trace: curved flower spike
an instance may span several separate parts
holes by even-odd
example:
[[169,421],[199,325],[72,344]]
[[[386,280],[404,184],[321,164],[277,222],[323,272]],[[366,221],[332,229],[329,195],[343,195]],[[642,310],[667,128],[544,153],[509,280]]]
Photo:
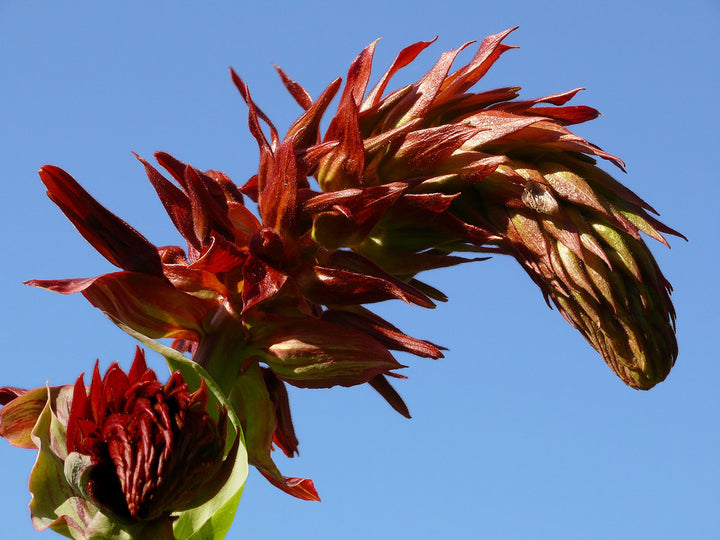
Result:
[[[500,56],[513,47],[501,43],[515,28],[485,38],[470,62],[451,73],[452,64],[467,44],[442,54],[436,64],[415,83],[386,94],[389,80],[432,42],[418,42],[402,50],[372,90],[366,95],[375,42],[362,51],[350,66],[338,108],[323,138],[326,143],[336,142],[313,172],[322,190],[330,195],[356,190],[358,200],[378,197],[370,192],[378,187],[405,184],[408,189],[382,208],[382,216],[352,235],[345,233],[349,203],[315,215],[313,237],[327,247],[343,246],[363,255],[394,275],[408,281],[425,268],[426,254],[448,258],[453,251],[475,251],[507,254],[515,257],[563,315],[583,335],[621,379],[632,388],[647,389],[666,378],[678,354],[675,336],[675,314],[670,297],[670,288],[639,232],[667,244],[662,234],[682,235],[651,217],[652,207],[595,165],[595,158],[603,158],[623,169],[624,162],[569,131],[566,126],[594,119],[599,113],[591,107],[567,105],[581,88],[529,100],[517,100],[517,86],[475,93],[470,91]],[[447,205],[430,211],[413,206],[413,197],[447,196]],[[293,82],[293,96],[300,91]]]

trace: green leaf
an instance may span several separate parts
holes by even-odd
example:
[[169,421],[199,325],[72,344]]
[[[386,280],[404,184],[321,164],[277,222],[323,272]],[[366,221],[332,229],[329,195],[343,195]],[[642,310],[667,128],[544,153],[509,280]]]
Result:
[[[70,485],[65,478],[63,461],[51,448],[51,433],[59,431],[59,422],[52,410],[50,391],[48,387],[48,398],[44,407],[32,432],[32,438],[39,451],[38,457],[30,475],[29,487],[33,496],[30,505],[33,524],[39,530],[50,528],[62,535],[77,540],[86,540],[84,529],[98,510]],[[71,387],[67,387],[70,393]]]
[[0,435],[13,445],[24,448],[32,449],[36,448],[31,435],[32,431],[48,401],[48,392],[57,394],[58,387],[40,387],[29,391],[12,400],[0,410]]

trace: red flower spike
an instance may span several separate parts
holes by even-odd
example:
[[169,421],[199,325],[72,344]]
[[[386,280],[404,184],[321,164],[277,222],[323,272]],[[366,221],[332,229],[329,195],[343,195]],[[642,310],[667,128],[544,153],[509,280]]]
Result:
[[[640,236],[641,231],[664,243],[662,233],[679,234],[648,214],[653,208],[596,166],[592,158],[606,159],[622,169],[624,162],[569,131],[566,126],[593,119],[599,114],[591,107],[566,105],[581,89],[516,102],[517,86],[478,93],[469,92],[502,54],[513,47],[501,43],[513,29],[485,38],[471,61],[453,72],[449,71],[459,52],[470,44],[442,54],[436,64],[417,82],[383,96],[391,76],[427,46],[423,41],[404,49],[365,98],[366,74],[370,72],[374,44],[359,54],[351,66],[343,98],[323,140],[339,143],[321,162],[315,174],[323,191],[332,192],[352,187],[403,182],[411,186],[363,236],[353,237],[348,247],[413,285],[423,288],[412,276],[423,269],[421,258],[407,255],[433,249],[448,255],[454,250],[502,253],[513,255],[569,322],[576,327],[627,385],[645,390],[665,378],[677,355],[670,288]],[[434,216],[403,206],[411,195],[436,192],[455,197],[449,206]],[[339,207],[334,214],[314,218],[327,229],[349,216]],[[329,243],[322,234],[316,234],[329,248],[343,245]],[[441,293],[425,288],[428,295],[441,299]],[[307,295],[311,283],[303,283]]]

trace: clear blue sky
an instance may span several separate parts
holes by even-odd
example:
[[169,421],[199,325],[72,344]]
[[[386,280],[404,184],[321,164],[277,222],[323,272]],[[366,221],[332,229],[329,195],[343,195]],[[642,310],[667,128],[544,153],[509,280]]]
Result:
[[[230,64],[248,83],[258,104],[283,128],[300,112],[271,67],[278,63],[315,96],[336,76],[344,76],[350,61],[367,44],[380,36],[375,65],[384,69],[403,45],[441,36],[399,80],[406,82],[431,66],[441,52],[520,24],[505,42],[522,47],[504,55],[477,88],[519,85],[528,98],[586,86],[575,102],[597,107],[604,115],[576,131],[626,161],[628,173],[620,178],[661,212],[662,219],[688,236],[690,243],[673,238],[671,251],[658,244],[652,249],[675,288],[680,355],[670,378],[648,393],[625,388],[584,340],[544,303],[538,291],[514,261],[502,258],[428,275],[426,280],[448,293],[451,302],[432,311],[392,303],[379,309],[408,333],[449,347],[445,360],[406,359],[408,380],[396,384],[411,409],[412,421],[395,414],[369,387],[321,391],[290,389],[301,455],[292,461],[275,456],[284,474],[313,478],[323,503],[300,502],[278,491],[252,470],[230,538],[257,539],[496,539],[720,539],[720,355],[718,351],[718,176],[718,66],[720,10],[718,2],[318,2],[278,3],[122,2],[0,2],[0,161],[3,167],[0,217],[5,240],[1,274],[3,366],[0,384],[31,387],[72,382],[99,357],[104,367],[115,359],[128,367],[135,344],[80,297],[64,297],[20,285],[25,279],[93,276],[113,268],[84,241],[46,197],[36,172],[46,162],[66,168],[104,203],[159,245],[180,243],[131,150],[148,157],[160,149],[204,169],[220,169],[240,184],[255,171],[258,151],[246,128],[246,108],[227,75]],[[0,442],[2,537],[11,540],[35,538],[28,512],[27,478],[35,455]]]

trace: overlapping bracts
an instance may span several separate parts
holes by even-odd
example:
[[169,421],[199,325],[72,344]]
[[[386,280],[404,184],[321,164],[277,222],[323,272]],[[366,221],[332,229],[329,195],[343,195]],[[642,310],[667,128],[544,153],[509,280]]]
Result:
[[[451,73],[452,63],[467,44],[445,53],[420,81],[386,94],[388,83],[397,70],[413,61],[431,42],[420,42],[403,49],[372,90],[367,91],[375,43],[366,48],[351,65],[337,111],[322,138],[317,132],[316,113],[338,86],[333,82],[316,103],[281,71],[284,84],[313,120],[305,123],[314,136],[304,134],[303,142],[335,143],[312,172],[326,195],[355,190],[358,198],[384,187],[384,196],[375,196],[377,211],[341,201],[314,216],[313,238],[324,245],[344,246],[364,255],[392,274],[412,281],[416,272],[455,261],[450,253],[474,251],[513,255],[570,324],[574,325],[627,385],[646,390],[665,378],[676,360],[675,313],[670,297],[671,288],[641,237],[641,232],[668,245],[662,234],[681,235],[652,217],[653,208],[595,164],[600,157],[623,169],[622,161],[569,131],[567,126],[594,119],[599,113],[590,107],[566,105],[581,89],[529,100],[516,100],[518,87],[476,92],[470,91],[502,53],[513,47],[501,43],[513,29],[485,38],[470,62]],[[362,221],[362,227],[349,227],[355,221]],[[300,131],[296,124],[289,134]]]
[[[495,61],[511,47],[502,43],[511,30],[486,38],[468,63],[451,72],[452,65],[468,44],[442,54],[436,64],[417,82],[388,93],[388,85],[397,71],[415,60],[432,42],[420,42],[405,48],[368,92],[375,42],[352,62],[344,86],[337,78],[316,99],[279,69],[284,84],[304,111],[283,136],[256,104],[245,82],[232,70],[232,79],[249,108],[249,129],[259,145],[258,173],[240,187],[219,171],[202,171],[161,152],[154,155],[164,172],[138,157],[186,246],[158,247],[97,202],[66,171],[47,165],[39,172],[50,196],[87,240],[120,271],[89,278],[27,282],[65,294],[79,292],[118,323],[151,338],[170,338],[210,373],[233,403],[245,435],[250,461],[278,488],[303,499],[319,499],[311,480],[282,476],[269,455],[274,444],[290,457],[298,453],[285,384],[306,388],[370,384],[400,413],[409,417],[408,408],[387,380],[403,367],[389,351],[401,351],[428,358],[442,357],[441,347],[409,336],[364,306],[393,298],[431,309],[445,294],[418,279],[420,272],[486,258],[482,254],[508,254],[518,261],[545,295],[628,385],[646,390],[666,377],[677,356],[670,288],[641,236],[641,232],[666,244],[663,234],[680,235],[651,216],[652,208],[595,164],[598,157],[622,168],[623,162],[569,131],[568,126],[595,118],[598,113],[590,107],[566,105],[580,89],[531,100],[517,100],[519,87],[471,91]],[[320,123],[341,87],[338,106],[323,134]],[[258,203],[258,217],[246,207],[245,196]],[[482,279],[468,287],[482,295]]]

